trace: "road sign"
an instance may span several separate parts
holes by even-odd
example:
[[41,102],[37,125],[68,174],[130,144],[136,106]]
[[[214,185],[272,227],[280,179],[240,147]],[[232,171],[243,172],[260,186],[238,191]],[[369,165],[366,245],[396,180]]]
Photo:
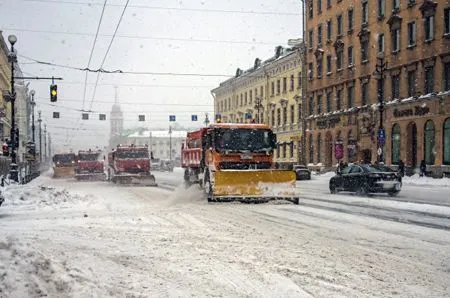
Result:
[[145,115],[138,115],[138,120],[142,122],[143,121],[145,121]]
[[175,122],[176,120],[176,116],[174,115],[169,115],[169,121],[171,122]]
[[378,144],[380,145],[384,145],[386,137],[386,133],[384,129],[382,129],[382,128],[378,130],[378,138],[377,136]]
[[377,153],[380,157],[382,154],[382,148],[380,148],[382,147],[378,148]]
[[191,115],[191,121],[198,121],[198,119],[197,115]]

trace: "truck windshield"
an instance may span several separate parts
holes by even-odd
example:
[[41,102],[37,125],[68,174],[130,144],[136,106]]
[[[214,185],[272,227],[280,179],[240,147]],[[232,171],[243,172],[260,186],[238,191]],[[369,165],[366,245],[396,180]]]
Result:
[[68,163],[72,163],[73,160],[74,162],[74,155],[70,154],[71,155],[55,155],[53,159],[55,163],[61,163],[63,164]]
[[144,158],[148,158],[149,156],[148,152],[146,151],[117,151],[116,154],[116,158],[119,159],[127,159]]
[[99,158],[99,154],[79,154],[78,157],[79,155],[79,160],[82,161],[97,161]]
[[257,152],[269,150],[272,150],[274,142],[272,139],[272,135],[269,130],[240,128],[235,129],[217,129],[215,132],[215,146],[217,150],[245,151]]

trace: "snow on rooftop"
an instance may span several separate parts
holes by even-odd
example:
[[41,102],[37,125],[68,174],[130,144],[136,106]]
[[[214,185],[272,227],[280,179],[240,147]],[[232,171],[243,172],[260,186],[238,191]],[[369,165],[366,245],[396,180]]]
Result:
[[[143,131],[141,134],[140,132],[136,132],[130,135],[127,136],[130,138],[150,138],[150,133],[152,138],[169,138],[170,136],[169,132],[168,130],[164,130],[162,131]],[[187,134],[187,131],[178,131],[172,130],[171,138],[185,138]]]

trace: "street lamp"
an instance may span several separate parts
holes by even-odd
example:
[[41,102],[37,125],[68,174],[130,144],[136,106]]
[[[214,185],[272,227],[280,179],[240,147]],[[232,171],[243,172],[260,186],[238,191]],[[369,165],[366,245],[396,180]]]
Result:
[[39,150],[40,162],[42,162],[42,136],[41,132],[42,134],[41,125],[42,120],[41,117],[41,111],[38,111],[38,115],[39,131]]
[[8,62],[11,63],[11,92],[10,96],[11,104],[11,129],[10,133],[11,145],[11,159],[12,159],[10,167],[10,178],[18,183],[18,176],[16,155],[16,151],[15,151],[19,141],[18,134],[16,136],[15,119],[15,100],[16,96],[15,92],[14,69],[14,65],[17,61],[17,56],[14,50],[14,45],[17,41],[17,37],[14,35],[9,35],[8,40],[11,45],[11,49],[8,55]]
[[378,148],[377,153],[379,157],[378,159],[379,163],[384,161],[384,148],[386,136],[385,130],[383,127],[383,123],[384,101],[384,73],[387,68],[387,62],[385,62],[383,53],[379,53],[377,56],[377,61],[375,73],[378,75],[377,88],[378,94],[379,126],[377,138]]
[[44,125],[44,162],[48,161],[47,160],[47,128],[46,130],[47,125],[45,123]]

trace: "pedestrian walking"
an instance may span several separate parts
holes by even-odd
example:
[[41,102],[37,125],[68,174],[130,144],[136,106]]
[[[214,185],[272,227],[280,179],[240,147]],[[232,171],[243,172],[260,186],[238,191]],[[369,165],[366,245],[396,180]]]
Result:
[[426,169],[426,164],[424,160],[422,160],[420,164],[420,177],[423,177],[425,175]]
[[403,176],[404,178],[405,170],[405,165],[403,161],[401,160],[400,159],[398,166],[398,172],[402,178]]

